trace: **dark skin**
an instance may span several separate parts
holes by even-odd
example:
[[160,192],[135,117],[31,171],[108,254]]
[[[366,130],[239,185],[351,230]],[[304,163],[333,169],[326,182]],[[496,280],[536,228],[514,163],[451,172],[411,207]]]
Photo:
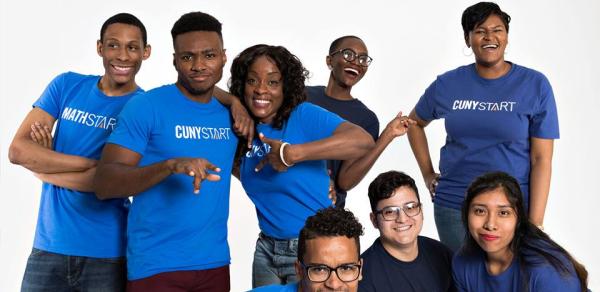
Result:
[[[186,174],[192,178],[193,193],[199,194],[202,180],[218,181],[220,176],[210,172],[219,172],[220,168],[204,158],[182,157],[169,159],[143,167],[138,166],[142,156],[135,152],[114,144],[107,144],[104,149],[94,181],[94,185],[98,198],[102,199],[127,197],[133,194],[138,194],[159,183],[172,174]],[[175,38],[174,47],[174,65],[178,74],[177,88],[192,101],[203,103],[210,101],[215,84],[220,80],[226,59],[225,53],[222,46],[222,41],[216,32],[200,31],[194,31],[179,35]]]

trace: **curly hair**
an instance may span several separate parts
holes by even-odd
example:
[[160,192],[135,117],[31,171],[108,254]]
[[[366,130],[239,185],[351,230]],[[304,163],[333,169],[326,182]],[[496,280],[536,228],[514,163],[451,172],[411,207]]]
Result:
[[[468,216],[471,203],[478,195],[499,189],[503,192],[511,206],[515,211],[517,218],[514,237],[509,246],[511,251],[517,259],[523,272],[529,267],[539,264],[539,259],[543,259],[552,266],[562,275],[567,275],[571,272],[568,264],[572,265],[581,285],[582,291],[587,291],[587,280],[588,274],[584,266],[578,262],[562,247],[536,226],[530,222],[519,183],[515,178],[504,172],[490,172],[476,178],[468,188],[461,212],[463,226],[466,231],[464,243],[458,254],[469,255],[484,252],[469,232]],[[529,280],[526,274],[520,288],[526,290]],[[566,263],[561,258],[567,259]]]
[[351,211],[336,207],[331,207],[319,210],[316,214],[307,218],[304,226],[300,232],[298,243],[298,259],[301,263],[306,250],[306,240],[313,239],[320,237],[325,237],[344,236],[348,238],[352,238],[356,241],[357,250],[360,257],[360,241],[359,237],[363,234],[363,227]]
[[484,22],[491,15],[497,15],[502,21],[506,29],[507,34],[509,31],[509,25],[511,18],[507,13],[501,10],[499,6],[495,3],[491,2],[480,2],[469,7],[463,12],[461,20],[461,24],[463,29],[464,35],[465,40],[468,40],[468,36],[471,31],[476,27]]
[[[280,46],[272,46],[263,44],[259,44],[248,48],[243,51],[233,60],[231,68],[231,77],[228,83],[230,93],[239,98],[243,104],[247,107],[244,100],[244,92],[245,84],[249,68],[259,56],[267,56],[278,68],[282,75],[283,83],[283,101],[275,116],[272,126],[277,129],[281,129],[295,107],[306,100],[305,87],[304,81],[308,78],[309,72],[304,67],[299,59],[284,47]],[[255,122],[258,122],[256,117],[253,116]]]
[[368,190],[368,195],[372,211],[375,212],[377,204],[379,201],[390,198],[395,190],[404,186],[408,187],[415,192],[418,202],[420,202],[420,197],[414,179],[402,172],[396,171],[388,171],[380,174],[370,183]]

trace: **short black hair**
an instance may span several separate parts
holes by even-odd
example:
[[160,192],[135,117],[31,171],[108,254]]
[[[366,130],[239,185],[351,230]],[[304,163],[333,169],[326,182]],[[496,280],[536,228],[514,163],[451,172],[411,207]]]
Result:
[[468,39],[468,34],[476,27],[482,23],[491,15],[497,15],[502,21],[506,29],[507,34],[509,30],[509,25],[511,18],[507,13],[501,10],[499,6],[495,3],[491,2],[480,2],[469,7],[463,12],[461,22],[464,34],[465,41]]
[[201,12],[190,12],[183,15],[176,21],[171,30],[172,39],[174,44],[177,36],[188,32],[197,31],[201,31],[216,32],[219,36],[222,42],[222,24],[214,17],[208,14]]
[[330,55],[339,49],[338,47],[340,46],[341,42],[345,41],[344,40],[352,38],[362,41],[362,39],[356,36],[352,35],[345,35],[347,36],[343,36],[336,39],[331,43],[329,50],[329,55]]
[[343,236],[354,239],[356,243],[358,255],[360,258],[360,241],[359,237],[363,234],[363,228],[362,226],[352,212],[338,207],[330,207],[320,210],[314,215],[307,218],[304,226],[300,232],[298,243],[298,261],[303,262],[303,257],[306,251],[306,240],[314,239],[318,237],[332,237]]
[[131,14],[127,13],[119,13],[107,19],[103,24],[100,31],[100,41],[103,42],[104,38],[104,34],[110,24],[120,23],[135,26],[139,28],[141,32],[144,47],[147,45],[147,32],[145,27],[143,23],[135,16]]
[[414,191],[419,203],[420,201],[420,197],[414,179],[402,172],[392,170],[390,171],[379,174],[370,184],[368,190],[368,195],[372,211],[376,212],[377,203],[382,200],[390,198],[395,190],[404,186],[408,187]]

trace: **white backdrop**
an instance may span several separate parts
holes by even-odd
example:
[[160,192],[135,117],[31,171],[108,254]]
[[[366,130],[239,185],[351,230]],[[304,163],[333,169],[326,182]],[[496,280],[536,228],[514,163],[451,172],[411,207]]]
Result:
[[[425,89],[437,75],[461,65],[473,62],[473,57],[463,56],[464,43],[460,23],[461,12],[475,1],[297,1],[156,1],[138,1],[108,0],[96,2],[67,0],[45,1],[0,1],[0,95],[1,99],[0,170],[0,291],[18,291],[27,258],[32,244],[39,201],[40,184],[26,169],[9,164],[6,151],[18,126],[35,100],[54,76],[68,70],[92,74],[103,74],[101,61],[94,51],[103,20],[119,12],[130,12],[139,17],[148,29],[152,55],[143,65],[137,80],[145,90],[176,80],[176,74],[171,64],[172,46],[170,32],[172,25],[183,13],[199,10],[212,14],[223,23],[225,45],[230,61],[246,47],[259,43],[283,45],[299,56],[311,73],[310,85],[327,83],[328,71],[324,61],[330,42],[341,35],[354,34],[364,39],[374,60],[365,77],[352,92],[378,114],[382,128],[399,111],[409,112]],[[553,85],[559,112],[561,139],[555,142],[554,170],[545,223],[547,232],[585,265],[590,273],[590,287],[600,289],[599,221],[595,215],[600,201],[597,188],[600,145],[595,114],[600,107],[598,92],[600,59],[597,54],[600,43],[600,2],[592,0],[552,1],[499,1],[500,6],[512,16],[507,60],[542,71]],[[368,184],[378,173],[392,169],[405,171],[417,180],[424,200],[425,225],[422,234],[437,238],[431,204],[406,138],[402,136],[391,144],[362,183],[350,192],[347,207],[357,215],[365,227],[365,235],[362,239],[363,251],[378,235],[368,221],[369,205],[366,195]],[[231,268],[232,292],[250,289],[251,260],[258,229],[255,212],[239,183],[234,179],[231,190],[229,233],[232,261]],[[437,121],[427,128],[433,158],[436,163],[445,137],[442,122]],[[230,62],[228,62],[220,86],[225,89]]]

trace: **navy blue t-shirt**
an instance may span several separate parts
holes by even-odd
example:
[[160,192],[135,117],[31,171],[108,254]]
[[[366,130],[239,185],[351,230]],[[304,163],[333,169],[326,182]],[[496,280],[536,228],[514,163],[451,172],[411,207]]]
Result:
[[[376,142],[379,136],[379,122],[376,114],[372,111],[358,99],[348,100],[339,100],[326,95],[324,86],[306,86],[307,101],[323,108],[338,115],[347,121],[359,126],[369,133]],[[335,182],[337,182],[337,177],[342,161],[336,160],[332,160],[328,162],[328,168],[331,172],[331,176]],[[336,183],[336,187],[337,197],[336,206],[344,208],[347,192],[339,188]]]
[[388,253],[383,246],[379,237],[373,244],[373,245],[362,254],[363,264],[362,279],[359,283],[359,291],[396,291],[417,292],[426,291],[430,292],[445,291],[456,291],[452,279],[451,267],[452,251],[447,247],[438,241],[422,236],[417,237],[418,250],[419,250],[417,258],[411,262],[406,262],[398,260]]
[[544,75],[534,70],[514,64],[508,73],[498,79],[484,79],[477,74],[475,65],[471,64],[454,69],[439,76],[426,90],[414,108],[418,117],[427,121],[444,118],[447,136],[445,145],[441,148],[439,168],[441,175],[436,191],[435,204],[460,210],[467,186],[477,177],[490,171],[503,171],[509,173],[519,181],[527,204],[528,203],[530,168],[530,138],[557,139],[559,135],[557,111],[552,88]]

